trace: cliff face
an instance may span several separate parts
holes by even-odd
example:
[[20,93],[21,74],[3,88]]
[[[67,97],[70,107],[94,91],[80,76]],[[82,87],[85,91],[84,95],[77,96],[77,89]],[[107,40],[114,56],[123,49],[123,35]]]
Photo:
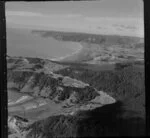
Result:
[[68,99],[74,92],[76,96],[76,102],[80,102],[89,101],[93,99],[97,96],[99,95],[94,88],[93,88],[87,84],[84,83],[80,81],[75,80],[68,77],[58,76],[60,75],[55,76],[55,74],[46,74],[42,72],[38,73],[38,72],[25,71],[21,71],[15,70],[17,71],[8,71],[8,88],[14,88],[18,89],[21,93],[28,93],[33,96],[36,97],[41,97],[45,98],[54,99],[57,97],[58,100],[62,101]]
[[[105,93],[101,91],[97,91],[96,89],[92,87],[88,84],[78,80],[65,76],[59,75],[52,72],[68,67],[66,66],[59,65],[50,61],[36,58],[8,57],[7,59],[8,67],[7,77],[9,97],[8,98],[8,109],[9,117],[8,124],[11,135],[15,133],[19,135],[26,135],[27,131],[32,124],[37,122],[38,120],[45,119],[49,117],[61,115],[70,116],[75,116],[79,111],[90,110],[100,107],[104,105],[114,103],[116,100]],[[24,118],[28,123],[23,120]]]

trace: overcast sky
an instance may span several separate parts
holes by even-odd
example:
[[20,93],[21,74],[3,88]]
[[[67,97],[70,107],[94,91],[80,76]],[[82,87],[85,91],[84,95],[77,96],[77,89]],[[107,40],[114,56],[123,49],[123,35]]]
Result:
[[56,2],[57,1],[51,2],[6,2],[6,15],[7,27],[17,27],[33,29],[54,30],[72,31],[81,32],[95,33],[104,34],[115,34],[122,35],[137,36],[142,37],[144,36],[143,23],[143,4],[142,0],[101,0],[97,1],[78,1],[72,2],[74,1]]

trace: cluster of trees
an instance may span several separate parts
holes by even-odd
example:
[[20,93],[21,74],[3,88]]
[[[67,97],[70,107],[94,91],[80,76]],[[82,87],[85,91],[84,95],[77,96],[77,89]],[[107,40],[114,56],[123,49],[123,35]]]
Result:
[[33,72],[21,71],[16,71],[8,70],[7,73],[7,81],[9,82],[13,82],[17,84],[19,85],[17,86],[21,87],[18,89],[21,89],[23,85],[25,85],[30,77],[33,75]]
[[[145,93],[144,76],[144,67],[139,68],[138,66],[132,66],[128,65],[114,70],[100,71],[94,71],[89,69],[83,68],[77,68],[70,67],[68,70],[67,68],[56,72],[59,73],[65,76],[69,76],[72,78],[74,78],[90,84],[92,86],[109,94],[116,99],[119,100],[123,101],[127,107],[133,110],[137,110],[140,112],[144,112],[142,113],[144,116],[145,106],[145,101],[144,97]],[[76,73],[74,72],[78,71],[81,73]]]
[[28,129],[29,130],[30,129],[31,130],[29,134],[28,133],[28,138],[34,137],[36,136],[40,136],[43,138],[47,138],[52,137],[50,138],[66,137],[70,137],[74,138],[81,137],[90,137],[111,136],[144,136],[145,134],[145,123],[143,119],[137,117],[135,118],[121,118],[121,114],[125,111],[122,110],[122,105],[121,101],[111,105],[107,105],[103,107],[95,109],[91,111],[82,111],[82,113],[79,113],[75,116],[67,116],[61,115],[57,116],[53,116],[37,122],[33,123]]
[[7,61],[7,63],[12,63],[16,61],[16,59],[10,58],[8,58]]
[[26,136],[29,138],[41,136],[39,137],[43,138],[50,138],[67,137],[76,137],[76,127],[77,127],[76,123],[76,119],[74,117],[68,116],[52,116],[54,117],[50,117],[44,120],[36,122],[29,127],[28,126],[27,130],[31,130],[30,133]]
[[[92,86],[98,89],[98,90],[102,90],[109,93],[109,92],[113,92],[116,96],[115,97],[120,93],[125,94],[134,94],[130,92],[132,91],[136,93],[141,93],[141,91],[142,89],[144,93],[144,71],[143,69],[139,69],[133,66],[127,65],[120,65],[122,69],[113,70],[101,71],[95,71],[84,68],[72,68],[60,70],[56,72],[65,76],[69,76],[72,78],[74,78],[90,84]],[[134,84],[133,86],[133,83],[138,83],[138,85]],[[81,72],[79,73],[75,73],[76,71]],[[123,95],[121,96],[126,96],[124,95]]]
[[29,62],[29,64],[39,64],[44,65],[44,63],[45,63],[43,59],[38,58],[34,58],[26,57],[26,58]]

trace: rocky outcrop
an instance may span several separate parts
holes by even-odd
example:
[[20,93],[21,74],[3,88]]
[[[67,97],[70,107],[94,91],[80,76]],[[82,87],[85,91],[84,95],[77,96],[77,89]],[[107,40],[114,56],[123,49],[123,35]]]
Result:
[[38,73],[37,72],[23,71],[8,71],[8,88],[12,88],[12,87],[17,89],[22,93],[29,93],[33,96],[36,97],[40,97],[52,99],[58,97],[57,99],[61,101],[64,100],[68,99],[72,94],[74,92],[76,93],[76,97],[78,103],[79,102],[89,101],[93,99],[97,96],[99,95],[95,90],[95,89],[90,86],[89,85],[77,80],[67,77],[57,76],[55,79],[55,74],[46,74],[42,72]]
[[29,124],[28,120],[25,119],[18,116],[8,116],[8,130],[9,138],[13,138],[14,137],[18,138],[22,137],[22,138],[26,136],[29,132],[28,133],[27,129],[29,125]]

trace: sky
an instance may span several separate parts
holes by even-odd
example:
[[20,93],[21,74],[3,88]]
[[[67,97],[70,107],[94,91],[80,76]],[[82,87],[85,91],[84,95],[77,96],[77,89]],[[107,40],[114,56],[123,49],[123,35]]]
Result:
[[133,36],[144,37],[143,12],[143,0],[101,0],[95,1],[64,1],[60,2],[56,1],[42,2],[6,2],[6,17],[7,27],[13,27],[30,29],[47,30],[72,31],[75,32],[81,32],[101,34],[111,34],[122,35]]

